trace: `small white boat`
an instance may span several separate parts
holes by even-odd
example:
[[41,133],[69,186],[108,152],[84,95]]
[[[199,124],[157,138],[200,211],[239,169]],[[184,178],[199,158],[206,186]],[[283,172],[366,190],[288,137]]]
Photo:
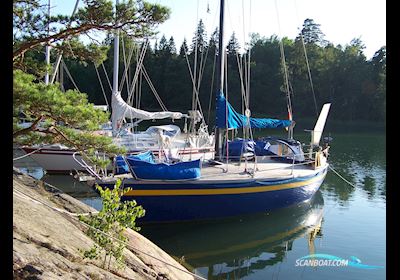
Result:
[[[187,161],[197,159],[208,160],[214,158],[215,149],[213,136],[208,134],[196,135],[182,133],[179,127],[175,125],[163,125],[161,126],[151,126],[145,132],[131,133],[127,131],[121,134],[117,137],[113,137],[113,140],[116,145],[127,148],[128,154],[136,154],[141,152],[150,150],[158,157],[167,157],[171,159]],[[20,147],[33,159],[48,173],[69,173],[72,171],[86,171],[86,169],[82,164],[82,158],[76,150],[61,144],[54,144],[50,145],[42,144],[43,145],[27,146]],[[100,133],[111,137],[111,129],[103,129]]]

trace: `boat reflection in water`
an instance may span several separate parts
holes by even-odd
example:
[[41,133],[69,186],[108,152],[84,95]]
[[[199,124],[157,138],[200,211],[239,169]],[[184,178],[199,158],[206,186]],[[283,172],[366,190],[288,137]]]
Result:
[[322,236],[321,229],[324,203],[322,195],[319,190],[310,201],[299,204],[295,206],[268,213],[259,214],[246,217],[217,220],[206,222],[166,224],[144,224],[140,233],[147,237],[167,252],[175,257],[190,270],[209,279],[237,279],[282,262],[287,252],[291,250],[294,240],[301,237],[307,237],[310,254],[314,254],[314,238]]

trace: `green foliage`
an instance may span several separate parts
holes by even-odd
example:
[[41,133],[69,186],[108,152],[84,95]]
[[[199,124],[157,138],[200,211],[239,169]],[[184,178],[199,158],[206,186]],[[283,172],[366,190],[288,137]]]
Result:
[[[288,70],[294,113],[294,118],[315,118],[324,103],[328,102],[332,103],[330,119],[345,121],[385,121],[386,94],[385,47],[381,49],[371,61],[367,61],[363,52],[364,46],[360,39],[355,39],[345,46],[336,46],[324,40],[322,32],[313,20],[305,21],[307,38],[304,46],[299,37],[293,40],[286,37],[282,38]],[[263,117],[286,118],[286,98],[282,90],[284,84],[280,48],[280,39],[275,35],[265,38],[253,33],[251,41],[251,82],[250,106],[253,113]],[[179,50],[179,57],[168,51],[162,53],[158,50],[149,53],[145,60],[146,69],[161,97],[169,110],[185,110],[189,109],[191,88],[189,72],[186,65],[186,57],[184,51],[188,47],[185,40]],[[218,33],[217,29],[211,36],[209,45],[205,45],[205,51],[198,55],[198,66],[200,61],[205,66],[199,90],[200,102],[203,107],[203,113],[207,116],[205,109],[208,103],[213,105],[216,88],[215,81],[210,93],[213,76],[214,57],[218,52],[215,44]],[[239,111],[242,103],[236,56],[228,56],[227,63],[227,83],[226,92],[232,105]],[[143,88],[142,95],[142,108],[159,108],[149,89]],[[189,51],[189,60],[194,73],[194,53]],[[167,42],[165,38],[159,45],[167,47]],[[195,35],[199,30],[205,34],[199,23]],[[311,74],[313,87],[312,89],[308,70]],[[306,60],[305,51],[307,55],[308,65]],[[192,41],[197,41],[195,36]],[[228,48],[232,47],[235,40]],[[214,125],[211,120],[210,126]],[[314,94],[316,102],[315,107]]]
[[197,29],[192,40],[192,43],[190,47],[190,50],[193,54],[196,50],[200,53],[205,52],[206,47],[207,49],[206,35],[207,37],[205,27],[203,22],[200,18],[198,25],[197,24]]
[[[92,104],[88,102],[86,94],[73,90],[62,92],[57,84],[50,85],[46,85],[42,82],[34,82],[34,76],[24,73],[19,70],[14,70],[13,95],[13,143],[21,145],[28,145],[44,143],[51,144],[60,143],[83,152],[89,157],[92,157],[96,151],[100,151],[110,154],[124,153],[124,150],[115,146],[110,137],[101,136],[95,135],[94,131],[99,129],[100,125],[106,123],[109,118],[108,114],[98,109],[95,109]],[[22,114],[26,121],[31,123],[25,128],[18,125]]]
[[300,34],[299,35],[296,39],[296,41],[300,40],[298,41],[304,40],[305,45],[306,44],[317,44],[321,46],[325,46],[328,42],[324,39],[325,35],[323,33],[320,28],[320,24],[315,23],[313,19],[311,19],[307,18],[303,23],[303,27]]
[[230,38],[227,45],[227,54],[235,57],[238,52],[239,54],[240,46],[239,42],[235,35],[235,33],[233,33]]
[[84,66],[86,66],[89,64],[94,64],[97,66],[99,65],[107,59],[107,53],[110,47],[109,45],[100,44],[94,43],[84,44],[77,39],[71,39],[66,42],[62,42],[58,47],[63,48],[63,57],[70,57],[77,61]]
[[84,222],[90,226],[86,232],[96,243],[93,247],[88,250],[84,251],[84,258],[96,259],[100,257],[100,251],[104,249],[106,257],[114,257],[118,264],[122,266],[124,265],[124,260],[123,251],[126,247],[125,243],[128,239],[123,233],[128,227],[139,232],[140,228],[136,226],[136,219],[145,216],[145,211],[142,207],[137,205],[136,201],[127,201],[121,202],[121,197],[130,190],[130,188],[124,189],[121,188],[121,180],[118,180],[113,190],[106,188],[104,189],[97,185],[96,188],[99,192],[102,199],[103,206],[101,211],[95,215],[85,216],[80,216],[80,220]]
[[[282,38],[292,95],[294,118],[315,118],[323,103],[332,102],[329,118],[344,121],[354,120],[384,121],[386,109],[386,50],[383,46],[371,61],[367,60],[363,52],[364,46],[360,39],[353,39],[349,44],[336,46],[326,41],[320,25],[310,19],[305,19],[303,26],[304,47],[300,36],[294,39]],[[186,61],[188,59],[192,73],[196,72],[196,79],[201,79],[201,83],[197,85],[204,116],[208,115],[208,103],[214,109],[216,87],[215,78],[215,57],[218,53],[218,30],[213,31],[208,42],[203,22],[201,20],[194,31],[194,37],[190,42],[185,39],[179,49],[174,44],[173,36],[168,40],[164,37],[156,45],[153,50],[147,50],[144,64],[154,86],[169,111],[184,111],[190,109],[193,89],[193,85]],[[280,40],[275,34],[265,39],[258,34],[251,34],[250,106],[253,114],[263,117],[286,118],[286,98],[282,90],[284,83],[281,63]],[[107,59],[103,62],[109,76],[113,65],[111,32],[108,38],[101,44],[97,44],[92,52],[74,51],[76,57],[85,62],[79,64],[69,59],[65,60],[72,75],[81,89],[88,94],[90,102],[97,104],[104,104],[104,98],[101,94],[100,84],[93,68],[83,66],[90,61],[96,61],[96,65],[105,59],[104,53],[108,48]],[[123,30],[122,36],[127,50],[130,37],[140,37],[145,30],[151,33],[152,27],[166,19],[169,13],[168,9],[139,1],[126,1],[119,8],[120,25]],[[239,112],[242,102],[236,55],[227,58],[227,92],[231,103]],[[45,60],[36,47],[25,53],[24,67],[17,66],[33,74],[35,68],[42,76],[45,69],[40,61]],[[143,81],[138,104],[133,104],[146,110],[158,110],[160,107],[150,88]],[[93,20],[100,14],[109,15],[109,8],[96,6],[100,1],[88,1],[92,7]],[[228,49],[233,55],[238,49],[234,34]],[[27,16],[28,10],[14,9],[15,14],[33,19],[33,15]],[[310,84],[304,49],[306,49],[313,85],[313,91]],[[23,32],[17,32],[15,47],[24,41]],[[195,52],[194,48],[196,41],[198,45],[197,60],[197,70],[194,71]],[[109,84],[104,74],[100,71],[103,86]],[[122,25],[122,18],[133,17],[126,25]],[[147,22],[144,27],[133,28],[140,21]],[[72,55],[68,50],[66,43],[62,43],[65,54]],[[75,20],[82,23],[84,14],[79,14]],[[79,43],[72,40],[73,49],[79,49]],[[131,62],[130,69],[135,69],[137,62]],[[314,91],[318,108],[314,108],[314,99]],[[23,26],[27,30],[29,25],[27,21]],[[122,95],[126,94],[126,83]],[[67,83],[66,88],[73,88]],[[124,72],[121,65],[120,73]],[[20,65],[14,60],[14,65]],[[38,23],[35,28],[42,26]],[[210,127],[214,124],[211,119]],[[112,29],[100,29],[108,31]]]
[[[49,121],[49,125],[56,125],[60,123],[77,129],[94,130],[98,129],[99,125],[108,121],[108,115],[100,110],[94,109],[93,104],[88,103],[86,94],[71,90],[64,93],[59,90],[59,85],[55,84],[51,85],[46,85],[41,82],[35,83],[32,75],[25,74],[17,69],[14,73],[13,93],[14,109],[14,118],[18,112],[23,112],[31,122],[39,118]],[[45,128],[49,127],[46,124]]]
[[33,48],[29,51],[25,53],[24,58],[23,60],[18,60],[14,62],[14,69],[19,69],[24,72],[26,73],[35,75],[38,79],[43,79],[47,71],[51,72],[51,66],[47,65],[46,66],[44,50],[41,46],[38,46]]
[[90,41],[95,42],[92,35],[101,32],[111,32],[118,29],[134,38],[141,38],[152,35],[156,26],[169,18],[170,10],[166,7],[141,0],[133,0],[121,1],[114,12],[114,1],[106,0],[83,0],[83,6],[76,11],[74,15],[54,15],[48,16],[48,6],[42,4],[41,0],[13,0],[13,55],[14,69],[22,69],[33,68],[29,59],[25,61],[25,56],[31,51],[46,44],[51,44],[54,50],[66,57],[74,57],[82,61],[91,61],[97,64],[105,59],[106,49],[97,43],[93,44],[82,44],[77,41],[78,36],[86,36]]

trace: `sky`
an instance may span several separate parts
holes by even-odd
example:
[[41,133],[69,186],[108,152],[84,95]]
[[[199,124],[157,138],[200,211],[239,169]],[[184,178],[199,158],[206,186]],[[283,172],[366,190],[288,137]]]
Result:
[[[382,47],[386,45],[386,0],[225,0],[225,10],[224,41],[228,41],[233,32],[243,48],[249,41],[249,33],[258,33],[263,37],[269,37],[274,34],[281,38],[286,37],[293,40],[299,33],[306,18],[313,19],[315,23],[320,24],[320,29],[325,35],[325,39],[337,46],[339,44],[343,46],[349,45],[352,39],[359,38],[365,45],[364,53],[368,60]],[[149,2],[156,3],[169,7],[171,11],[170,18],[158,27],[158,38],[164,35],[168,39],[172,36],[175,41],[178,51],[184,39],[190,44],[200,18],[205,25],[207,36],[211,35],[218,25],[219,17],[219,0],[148,0]],[[72,14],[76,0],[51,0],[52,13]]]

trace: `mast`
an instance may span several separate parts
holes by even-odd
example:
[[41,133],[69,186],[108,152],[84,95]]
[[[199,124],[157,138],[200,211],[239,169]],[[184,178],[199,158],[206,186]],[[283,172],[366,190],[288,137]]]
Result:
[[[113,82],[112,97],[117,96],[118,92],[118,81],[119,53],[119,29],[116,29],[114,35],[114,43],[113,64]],[[113,136],[115,136],[117,132],[117,124],[118,120],[112,118],[112,132]],[[119,0],[116,0],[116,9],[119,2]],[[112,98],[111,103],[113,103],[114,99],[115,98]],[[114,12],[117,14],[117,11]],[[113,110],[114,112],[114,108],[112,108]]]
[[[224,0],[220,0],[220,8],[219,31],[219,40],[218,49],[217,66],[218,64],[217,73],[217,85],[216,98],[218,98],[218,94],[223,93],[224,70],[223,65],[224,67],[224,54],[223,39],[224,33],[223,35],[224,21]],[[216,125],[215,145],[215,149],[216,155],[218,159],[221,159],[222,146],[222,142],[220,129]]]
[[[114,38],[114,42],[113,67],[113,94],[117,92],[118,92],[118,74],[119,50],[119,31],[118,28],[115,32]],[[116,0],[116,7],[119,3],[119,0]]]
[[[50,64],[50,43],[49,41],[46,45],[45,51],[45,55],[46,65],[49,66]],[[47,36],[51,35],[50,34],[50,0],[48,2],[48,16],[49,20],[47,28]],[[49,70],[46,70],[45,79],[45,84],[48,85],[49,83]]]

